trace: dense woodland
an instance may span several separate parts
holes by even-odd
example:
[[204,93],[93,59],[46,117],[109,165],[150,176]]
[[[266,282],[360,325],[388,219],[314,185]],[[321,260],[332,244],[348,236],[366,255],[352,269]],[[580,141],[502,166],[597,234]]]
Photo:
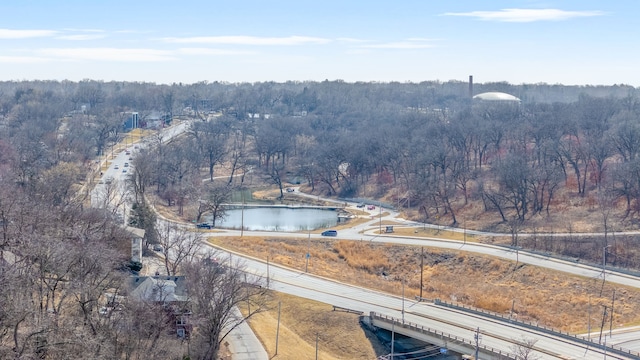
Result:
[[[467,82],[379,83],[347,83],[340,81],[238,84],[208,83],[161,85],[146,83],[85,81],[0,82],[0,310],[0,358],[79,358],[94,352],[93,358],[154,358],[153,352],[182,356],[184,348],[157,341],[163,333],[148,322],[163,322],[155,316],[133,316],[155,311],[143,304],[130,304],[126,317],[100,317],[97,312],[100,295],[121,287],[128,272],[128,236],[118,224],[117,210],[107,206],[89,207],[85,184],[94,162],[123,139],[125,112],[137,111],[144,125],[159,117],[166,125],[179,118],[196,118],[188,132],[176,141],[164,141],[161,136],[149,136],[150,147],[136,155],[128,182],[135,202],[131,225],[147,229],[147,242],[172,246],[155,224],[144,199],[151,193],[182,212],[186,206],[198,204],[197,217],[220,211],[233,187],[248,186],[244,174],[254,174],[281,189],[296,178],[320,195],[390,199],[399,206],[419,214],[421,220],[460,226],[459,212],[471,203],[480,205],[493,220],[487,230],[503,225],[517,233],[534,217],[555,217],[563,211],[560,203],[574,197],[599,210],[605,231],[614,214],[629,228],[637,228],[640,205],[640,104],[638,90],[629,86],[514,85],[505,83],[475,84],[473,92],[500,91],[520,97],[521,103],[471,101]],[[598,261],[604,246],[610,246],[611,264],[640,268],[633,237],[619,238],[611,245],[606,235],[584,244],[528,241],[530,247]],[[193,342],[192,358],[210,358],[217,350],[216,340],[203,338]],[[186,272],[191,265],[185,264],[166,263],[169,273]],[[224,174],[223,181],[202,182]]]

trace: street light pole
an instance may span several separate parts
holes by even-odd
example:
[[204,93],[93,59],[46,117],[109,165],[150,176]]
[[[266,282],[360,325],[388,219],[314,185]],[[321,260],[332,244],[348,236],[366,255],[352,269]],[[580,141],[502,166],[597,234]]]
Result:
[[404,289],[404,285],[405,281],[403,277],[402,284],[402,321],[404,325],[405,319],[405,302]]
[[241,208],[241,238],[243,237],[244,223],[244,191],[245,190],[241,189],[241,199],[242,203]]
[[422,301],[423,293],[423,278],[424,258],[424,247],[421,247],[421,254],[420,273],[420,301]]
[[382,229],[381,218],[382,208],[383,207],[379,206],[379,234],[382,234]]
[[467,244],[466,243],[466,217],[463,217],[463,245]]
[[305,256],[306,260],[305,265],[305,273],[309,272],[308,271],[308,265],[310,254],[310,230],[308,230],[308,236],[307,247],[307,251]]
[[612,245],[608,245],[603,247],[603,271],[602,269],[603,280],[600,293],[600,296],[602,296],[602,293],[604,288],[606,277],[606,249]]

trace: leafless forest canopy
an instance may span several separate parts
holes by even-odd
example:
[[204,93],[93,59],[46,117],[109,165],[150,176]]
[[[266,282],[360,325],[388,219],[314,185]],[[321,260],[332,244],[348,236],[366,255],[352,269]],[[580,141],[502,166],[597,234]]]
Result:
[[[505,83],[474,84],[474,92],[501,91],[520,97],[522,103],[471,101],[467,82],[379,83],[347,83],[340,81],[238,84],[208,83],[161,85],[146,83],[85,81],[0,82],[0,337],[0,357],[32,359],[110,358],[179,358],[189,351],[192,358],[213,358],[218,350],[221,331],[214,315],[228,315],[228,304],[212,310],[204,299],[214,295],[192,291],[193,312],[201,327],[216,337],[195,332],[188,351],[181,343],[158,341],[167,335],[167,319],[157,316],[156,304],[128,301],[112,317],[100,313],[100,299],[108,292],[121,292],[129,270],[129,239],[110,204],[91,208],[87,202],[87,180],[97,161],[125,136],[123,124],[130,112],[137,112],[142,126],[162,126],[184,118],[197,119],[181,139],[165,142],[161,136],[148,135],[150,146],[136,155],[127,181],[135,203],[130,225],[146,229],[148,243],[172,244],[158,228],[144,198],[150,193],[182,211],[187,205],[199,204],[198,215],[220,212],[232,188],[245,186],[242,175],[249,170],[282,190],[288,180],[298,179],[317,194],[346,197],[380,197],[395,193],[398,206],[419,214],[421,219],[460,225],[459,213],[470,204],[478,204],[492,221],[488,227],[502,224],[517,233],[534,217],[557,217],[563,210],[562,201],[575,198],[600,213],[605,230],[614,217],[628,228],[637,228],[640,205],[640,105],[638,89],[628,86],[513,85]],[[166,263],[167,272],[178,274],[193,274],[242,302],[255,295],[232,281],[240,275],[231,271],[220,274],[186,260],[187,256]],[[606,235],[587,241],[528,240],[525,246],[596,261],[609,240]],[[612,265],[638,268],[635,237],[618,237],[610,251]],[[202,182],[224,174],[222,181]]]

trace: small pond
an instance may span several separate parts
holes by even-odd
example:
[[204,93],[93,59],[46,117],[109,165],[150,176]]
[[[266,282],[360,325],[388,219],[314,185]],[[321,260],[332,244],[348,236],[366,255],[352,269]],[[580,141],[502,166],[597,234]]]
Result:
[[249,208],[228,210],[226,218],[216,223],[216,227],[224,228],[239,229],[244,226],[244,230],[263,231],[282,231],[289,232],[311,230],[322,228],[331,227],[337,224],[338,220],[337,211],[324,209],[300,208],[266,207],[259,208]]

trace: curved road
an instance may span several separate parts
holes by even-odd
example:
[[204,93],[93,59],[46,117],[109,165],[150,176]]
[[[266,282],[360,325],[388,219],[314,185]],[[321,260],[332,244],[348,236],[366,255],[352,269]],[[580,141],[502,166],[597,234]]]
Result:
[[[473,340],[473,330],[479,326],[483,335],[482,344],[512,352],[512,342],[523,337],[536,339],[536,354],[542,359],[572,358],[579,359],[600,359],[605,355],[598,349],[585,349],[583,345],[569,344],[564,340],[526,329],[469,314],[453,311],[430,304],[414,302],[406,299],[313,276],[293,270],[267,264],[262,261],[244,257],[248,271],[260,275],[269,274],[270,287],[276,290],[325,302],[331,304],[365,312],[374,311],[464,337]],[[376,234],[381,219],[375,217],[383,211],[376,209],[371,212],[372,220],[349,229],[339,231],[339,238],[354,240],[371,241],[426,246],[473,252],[513,260],[517,258],[521,262],[587,277],[602,277],[602,269],[520,251],[518,252],[495,246],[475,243],[464,243],[430,238]],[[634,332],[617,332],[606,342],[619,344],[632,350],[640,337]],[[640,288],[640,278],[607,271],[606,281]],[[111,177],[118,178],[122,174],[114,170],[114,165],[118,164],[121,170],[128,157],[122,152],[112,162],[110,169],[105,172],[103,178]],[[294,233],[244,231],[245,235],[266,236],[306,237],[308,234]],[[188,124],[184,122],[166,131],[165,139],[169,139],[185,131]],[[221,232],[209,232],[208,235],[217,236],[239,235],[241,231],[225,231]],[[382,218],[398,222],[395,213],[391,213]],[[101,186],[97,185],[91,196],[100,196]],[[406,226],[424,226],[406,220]],[[314,234],[311,238],[322,238]],[[614,358],[625,358],[608,355]]]

